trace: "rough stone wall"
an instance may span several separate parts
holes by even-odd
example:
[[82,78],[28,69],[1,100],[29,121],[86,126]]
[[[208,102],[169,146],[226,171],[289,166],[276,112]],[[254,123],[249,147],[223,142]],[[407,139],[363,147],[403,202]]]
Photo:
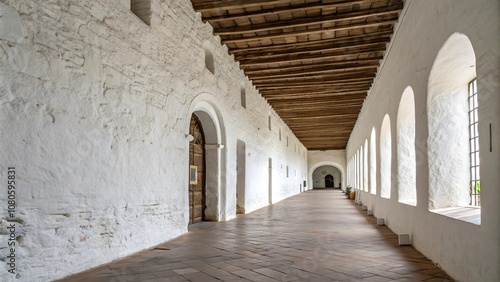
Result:
[[[130,2],[124,0],[62,1],[5,0],[0,5],[0,178],[4,184],[7,174],[7,166],[15,166],[17,175],[16,239],[17,275],[6,275],[5,262],[0,266],[2,281],[47,281],[85,270],[155,245],[187,232],[188,212],[188,142],[185,137],[193,110],[203,103],[210,104],[219,120],[220,132],[220,220],[235,218],[236,202],[236,139],[244,140],[247,145],[247,212],[268,204],[267,191],[268,158],[273,158],[273,192],[277,200],[299,193],[299,185],[306,176],[307,156],[305,149],[254,88],[217,38],[212,36],[211,26],[203,23],[186,0],[152,0],[151,24],[147,25],[130,11]],[[3,260],[7,255],[7,186],[2,184],[0,188],[0,256]],[[205,68],[204,48],[209,48],[214,58],[214,74]],[[246,89],[246,109],[240,105],[241,86]],[[290,141],[278,140],[278,128]],[[267,127],[268,115],[272,117],[273,127],[271,132]],[[284,166],[295,173],[285,176]]]
[[[400,22],[385,59],[362,110],[347,147],[347,159],[351,160],[366,138],[370,137],[373,128],[377,129],[376,164],[379,168],[376,172],[376,183],[379,188],[381,183],[380,150],[380,129],[384,117],[387,113],[391,120],[390,128],[392,144],[391,153],[391,198],[387,199],[361,191],[363,204],[374,211],[375,216],[384,218],[386,223],[394,232],[410,234],[413,245],[458,281],[498,281],[500,277],[500,245],[494,242],[500,242],[500,192],[498,188],[500,165],[500,93],[500,53],[500,3],[494,0],[460,1],[406,1]],[[479,127],[481,170],[481,224],[477,225],[429,211],[429,183],[431,179],[440,179],[444,182],[454,181],[439,174],[439,169],[428,170],[432,165],[428,156],[428,141],[438,136],[429,136],[427,102],[431,69],[440,49],[453,33],[465,34],[471,41],[475,54],[476,66],[479,96]],[[397,121],[399,102],[404,91],[409,86],[413,89],[415,101],[415,144],[417,204],[413,206],[398,202],[397,171]],[[457,136],[441,135],[443,142]],[[445,133],[449,124],[442,124]],[[490,150],[490,123],[492,133]],[[352,168],[352,160],[348,167]]]

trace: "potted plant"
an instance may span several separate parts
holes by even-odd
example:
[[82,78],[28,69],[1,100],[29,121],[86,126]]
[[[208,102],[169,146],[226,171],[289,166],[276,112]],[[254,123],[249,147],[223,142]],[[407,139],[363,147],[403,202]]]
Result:
[[350,195],[352,188],[351,186],[347,186],[345,190],[345,194],[348,199],[350,198]]

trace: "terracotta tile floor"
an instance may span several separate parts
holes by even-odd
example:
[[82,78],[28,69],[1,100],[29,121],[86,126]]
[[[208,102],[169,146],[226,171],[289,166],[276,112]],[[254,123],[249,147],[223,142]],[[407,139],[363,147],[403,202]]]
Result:
[[203,222],[192,226],[189,233],[151,249],[95,269],[69,277],[63,281],[90,281],[94,282],[107,281],[119,282],[132,281],[199,281],[203,282],[216,281],[452,281],[447,275],[412,247],[399,247],[397,237],[386,226],[376,226],[376,219],[365,214],[353,201],[347,200],[339,190],[315,190],[298,195],[227,222]]

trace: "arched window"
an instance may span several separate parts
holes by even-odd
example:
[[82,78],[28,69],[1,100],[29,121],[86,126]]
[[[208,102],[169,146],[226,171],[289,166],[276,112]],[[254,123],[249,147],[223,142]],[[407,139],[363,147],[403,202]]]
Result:
[[349,162],[349,186],[353,187],[351,186],[353,186],[352,182],[353,178],[352,163],[352,156],[351,159]]
[[360,174],[359,175],[359,180],[360,186],[359,184],[359,189],[363,191],[365,189],[364,186],[364,178],[363,180],[364,174],[364,157],[363,146],[361,146],[360,150],[359,148],[360,153],[359,158],[359,170]]
[[359,189],[360,185],[359,187],[359,151],[358,149],[355,155],[355,180],[356,178],[355,184],[355,188],[358,189]]
[[376,177],[377,171],[376,150],[376,132],[374,126],[372,129],[370,140],[370,151],[369,149],[370,155],[370,190],[371,194],[376,194],[377,186],[377,175]]
[[386,114],[383,120],[381,128],[380,139],[380,161],[381,183],[381,197],[386,198],[390,198],[391,188],[391,145],[391,132],[390,119],[388,115]]
[[[476,60],[472,44],[465,34],[454,33],[447,40],[439,51],[431,70],[428,83],[427,109],[428,117],[428,155],[429,177],[429,209],[435,209],[451,207],[462,207],[471,204],[471,191],[477,191],[476,181],[471,186],[471,168],[472,166],[473,177],[479,180],[479,169],[478,165],[479,159],[471,150],[476,150],[477,138],[474,126],[470,127],[469,112],[477,116],[477,111],[468,105],[469,93],[469,83],[476,78]],[[473,105],[478,99],[472,98]],[[474,131],[471,137],[469,128]],[[473,163],[470,162],[473,155]]]
[[368,144],[368,140],[365,140],[364,147],[363,169],[363,183],[364,191],[368,192],[369,191],[368,182]]
[[412,88],[408,86],[404,91],[401,98],[398,110],[397,123],[397,175],[398,201],[410,205],[416,205],[416,169],[415,146],[415,107],[414,96]]

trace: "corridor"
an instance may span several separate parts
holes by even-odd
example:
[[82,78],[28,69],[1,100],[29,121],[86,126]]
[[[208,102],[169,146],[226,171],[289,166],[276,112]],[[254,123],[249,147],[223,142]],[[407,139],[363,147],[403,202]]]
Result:
[[226,222],[201,222],[190,227],[189,233],[151,249],[81,274],[75,275],[59,281],[91,281],[95,282],[108,281],[118,282],[133,281],[342,281],[452,281],[448,276],[412,247],[398,245],[397,236],[384,226],[377,226],[375,217],[368,217],[353,201],[349,200],[338,190],[314,190],[294,196],[275,204]]

